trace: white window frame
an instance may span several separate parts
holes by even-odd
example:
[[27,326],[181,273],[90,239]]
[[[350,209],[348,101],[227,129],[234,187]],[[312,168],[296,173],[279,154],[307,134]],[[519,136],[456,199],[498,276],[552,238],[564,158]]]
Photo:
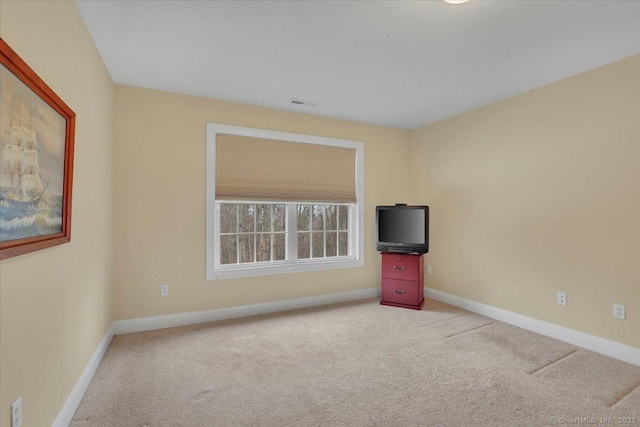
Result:
[[[364,146],[362,142],[242,127],[211,123],[207,123],[206,169],[206,279],[210,280],[324,270],[359,267],[364,266]],[[216,229],[219,222],[219,204],[215,198],[215,170],[216,138],[218,134],[233,135],[348,148],[355,149],[356,202],[349,211],[351,238],[349,242],[349,255],[339,257],[300,259],[263,263],[252,263],[219,265],[219,234]],[[292,209],[287,207],[287,246],[294,245],[291,250],[296,251],[297,236],[295,212],[291,216]],[[313,202],[296,201],[297,204],[333,204]],[[233,203],[233,201],[219,201],[224,202]]]

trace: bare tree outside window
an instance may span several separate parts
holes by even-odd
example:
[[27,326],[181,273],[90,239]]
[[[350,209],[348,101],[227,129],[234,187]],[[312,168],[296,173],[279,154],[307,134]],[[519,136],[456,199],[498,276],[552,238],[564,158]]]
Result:
[[302,232],[298,228],[298,242],[305,240],[305,254],[308,259],[309,247],[311,258],[346,256],[349,253],[348,242],[349,235],[348,212],[349,207],[345,205],[312,205],[298,205],[298,212],[302,211],[306,212],[305,221],[308,217],[309,225],[304,229],[312,231],[310,233]]
[[229,203],[220,203],[220,264],[236,264],[277,261],[285,259],[286,249],[286,208],[283,204]]

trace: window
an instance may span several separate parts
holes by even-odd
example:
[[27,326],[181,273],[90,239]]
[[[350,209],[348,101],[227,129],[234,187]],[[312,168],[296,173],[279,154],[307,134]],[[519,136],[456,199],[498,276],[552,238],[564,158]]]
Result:
[[[301,260],[318,259],[335,259],[349,257],[351,231],[349,227],[351,205],[327,205],[313,204],[246,202],[216,202],[219,236],[216,264],[219,270],[225,266],[273,263],[284,265]],[[295,229],[289,229],[287,220],[288,216],[294,216]]]
[[[363,215],[362,208],[362,143],[213,124],[209,124],[207,136],[207,279],[215,279],[362,266]],[[352,171],[331,172],[335,162]],[[299,164],[303,162],[313,163],[313,167]],[[323,166],[322,157],[327,159],[327,164]],[[273,166],[269,170],[270,155]]]

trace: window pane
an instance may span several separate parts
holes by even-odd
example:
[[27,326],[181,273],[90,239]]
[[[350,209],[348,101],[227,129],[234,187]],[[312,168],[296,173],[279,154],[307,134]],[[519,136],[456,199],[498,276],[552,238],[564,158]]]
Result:
[[237,204],[220,204],[220,233],[237,233]]
[[273,261],[281,260],[285,260],[285,253],[286,247],[285,238],[285,234],[273,234]]
[[237,246],[236,235],[224,235],[220,237],[220,264],[237,264]]
[[271,234],[258,234],[256,237],[256,261],[258,262],[271,261]]
[[274,208],[273,217],[273,231],[285,231],[286,215],[286,207],[282,203],[278,205],[274,205],[273,210]]
[[260,205],[256,205],[256,232],[267,232],[271,231],[271,211],[272,205],[266,204],[262,204]]
[[239,204],[240,220],[240,232],[254,232],[254,221],[255,205],[247,204]]
[[348,222],[348,211],[349,207],[347,206],[339,206],[339,211],[338,220],[339,230],[348,230],[349,227]]
[[324,230],[323,217],[324,206],[322,205],[313,205],[312,216],[312,229],[315,230]]
[[310,258],[310,233],[306,232],[304,233],[298,233],[297,240],[297,259],[303,259]]
[[339,248],[338,253],[339,256],[344,256],[348,255],[348,232],[340,232],[338,237]]
[[335,232],[327,232],[326,235],[326,256],[329,257],[335,257],[337,254],[337,233]]
[[320,257],[324,257],[324,241],[322,232],[313,232],[312,235],[312,257],[315,258]]
[[311,205],[297,205],[297,231],[308,231],[309,229],[310,219]]
[[252,235],[239,235],[239,245],[240,243],[239,252],[240,258],[239,262],[242,263],[254,262],[254,240],[255,236],[251,234]]
[[338,206],[334,205],[329,205],[325,207],[326,223],[326,230],[337,230],[337,210]]

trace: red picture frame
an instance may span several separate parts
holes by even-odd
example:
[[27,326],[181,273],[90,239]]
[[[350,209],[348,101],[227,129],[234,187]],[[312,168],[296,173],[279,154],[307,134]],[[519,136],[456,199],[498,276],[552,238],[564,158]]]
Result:
[[[59,130],[60,140],[64,134],[64,152],[58,155],[58,163],[64,164],[63,169],[47,182],[45,187],[43,183],[45,179],[38,162],[38,155],[45,156],[37,142],[40,137],[36,128],[31,124],[31,113],[28,106],[23,107],[19,103],[16,111],[6,111],[13,121],[16,116],[21,124],[17,125],[6,118],[0,118],[4,141],[0,146],[0,174],[5,174],[3,183],[31,183],[37,181],[37,187],[34,183],[29,189],[32,193],[25,192],[24,185],[20,186],[21,190],[13,190],[9,187],[0,193],[0,221],[5,221],[0,224],[0,260],[71,242],[71,200],[73,180],[73,157],[76,115],[44,81],[0,37],[0,62],[2,66],[12,74],[31,91],[27,94],[35,105],[40,101],[53,109],[61,118],[53,117],[59,123],[64,123],[64,130]],[[37,234],[18,238],[8,235],[14,224],[25,227],[22,223],[39,221],[43,226],[35,226],[24,234]],[[55,217],[45,217],[43,212],[56,204]],[[52,188],[56,186],[55,204],[54,196],[47,195],[47,187]],[[47,108],[42,103],[32,108],[35,113]],[[22,165],[20,155],[29,156],[31,161]],[[29,217],[25,214],[12,217],[17,212],[29,212]],[[12,133],[22,133],[26,138],[15,137]],[[27,125],[21,122],[26,114],[29,120]],[[5,74],[6,80],[14,80],[10,75]],[[52,226],[54,231],[48,232],[47,226]],[[48,196],[47,202],[42,202]],[[54,190],[48,190],[53,194]]]

